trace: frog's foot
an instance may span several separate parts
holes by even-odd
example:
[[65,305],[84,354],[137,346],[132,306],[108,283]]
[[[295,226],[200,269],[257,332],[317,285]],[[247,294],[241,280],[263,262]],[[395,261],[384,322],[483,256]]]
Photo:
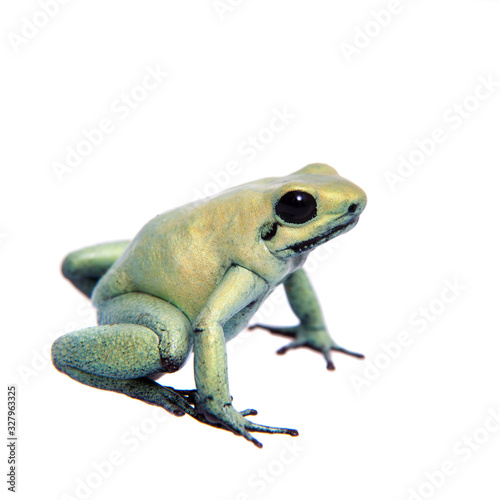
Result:
[[[181,416],[186,413],[200,422],[211,426],[225,430],[230,430],[222,424],[215,421],[210,421],[205,417],[203,412],[198,409],[196,409],[201,400],[196,389],[188,390],[182,390],[171,387],[163,386],[162,390],[168,394],[171,400],[175,400],[180,410],[176,413],[176,416]],[[258,414],[255,409],[247,409],[239,412],[243,417],[250,416],[254,416]],[[183,398],[180,401],[179,398]],[[233,399],[231,395],[231,400]]]
[[231,403],[220,405],[206,402],[204,405],[201,401],[197,406],[196,410],[208,424],[231,431],[235,434],[243,437],[259,448],[262,448],[262,444],[254,437],[252,436],[251,432],[257,432],[275,434],[288,434],[292,436],[298,436],[298,431],[294,429],[283,428],[266,426],[254,423],[244,417],[257,415],[257,411],[253,409],[249,409],[239,412],[235,410]]
[[364,355],[344,348],[340,346],[331,339],[324,327],[315,328],[307,327],[301,324],[293,327],[278,327],[260,324],[255,324],[248,329],[261,328],[266,330],[271,333],[296,339],[284,346],[277,351],[277,354],[282,355],[292,349],[304,347],[320,352],[326,360],[328,370],[336,370],[331,355],[331,351],[335,351],[341,353],[361,359],[364,359]]
[[292,349],[300,347],[305,347],[317,351],[321,353],[325,359],[327,363],[327,369],[332,371],[336,369],[332,359],[331,355],[331,351],[335,351],[358,358],[359,359],[364,359],[365,356],[363,354],[348,350],[342,347],[337,345],[329,347],[318,347],[310,343],[306,340],[302,340],[298,341],[294,341],[277,350],[277,354],[282,355]]

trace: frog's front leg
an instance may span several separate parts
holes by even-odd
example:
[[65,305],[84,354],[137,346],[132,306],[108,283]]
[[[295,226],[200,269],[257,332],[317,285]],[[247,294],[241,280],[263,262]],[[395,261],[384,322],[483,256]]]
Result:
[[348,350],[338,345],[330,336],[324,324],[323,316],[316,295],[304,270],[300,269],[288,276],[284,283],[287,298],[292,309],[300,321],[299,325],[292,327],[277,327],[259,324],[252,325],[249,329],[258,328],[263,328],[273,333],[293,338],[294,340],[277,351],[278,354],[285,354],[288,350],[299,347],[307,347],[322,353],[327,362],[327,369],[334,371],[335,367],[331,355],[332,350],[359,358],[365,358],[362,354]]
[[283,428],[269,427],[253,423],[247,420],[244,416],[257,414],[256,410],[246,410],[242,412],[237,412],[232,405],[229,390],[225,341],[225,337],[223,327],[226,321],[246,306],[260,297],[266,292],[268,286],[266,282],[254,273],[244,268],[237,266],[232,266],[226,273],[195,321],[193,326],[194,338],[194,360],[195,378],[199,399],[195,408],[211,422],[222,425],[236,434],[244,437],[259,447],[263,446],[249,432],[254,432],[298,434],[296,430]]

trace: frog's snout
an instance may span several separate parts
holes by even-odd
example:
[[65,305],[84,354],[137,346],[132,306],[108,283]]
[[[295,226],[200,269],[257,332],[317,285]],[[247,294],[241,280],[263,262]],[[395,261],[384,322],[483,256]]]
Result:
[[355,185],[351,184],[351,188],[348,197],[347,214],[359,217],[363,211],[366,206],[367,200],[366,194],[362,189]]
[[346,215],[348,216],[355,217],[359,217],[363,211],[366,205],[366,196],[364,199],[360,199],[355,201],[351,201],[351,202],[347,207]]

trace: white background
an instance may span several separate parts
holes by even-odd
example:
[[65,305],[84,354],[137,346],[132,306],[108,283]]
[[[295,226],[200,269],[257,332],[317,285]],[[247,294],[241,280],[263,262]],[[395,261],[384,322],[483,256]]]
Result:
[[[18,385],[18,498],[202,498],[218,500],[316,497],[349,499],[499,498],[500,431],[490,415],[499,413],[498,311],[498,219],[500,103],[498,82],[480,103],[473,97],[482,79],[500,82],[500,3],[494,0],[398,1],[242,1],[218,12],[211,1],[69,1],[43,27],[25,27],[34,19],[43,24],[40,4],[26,0],[3,4],[1,16],[2,46],[1,112],[2,116],[0,243],[3,364],[7,369],[5,384]],[[365,362],[334,354],[337,372],[328,372],[320,355],[301,349],[278,358],[273,352],[287,341],[260,331],[247,332],[229,352],[230,382],[235,408],[258,408],[257,422],[298,428],[300,437],[259,435],[265,447],[261,450],[231,434],[204,426],[187,417],[177,419],[135,400],[84,386],[57,372],[46,359],[52,338],[96,322],[88,301],[61,276],[59,266],[67,252],[96,243],[132,237],[154,215],[193,200],[197,190],[211,190],[214,176],[229,187],[267,176],[285,175],[315,161],[328,163],[367,191],[369,203],[356,229],[327,245],[310,274],[333,336],[341,345],[366,353]],[[106,117],[115,127],[78,165],[58,176],[53,167]],[[428,141],[439,127],[447,137],[391,190],[386,176],[417,148],[415,140]],[[265,130],[277,109],[295,116],[255,154],[242,153],[249,136],[271,137]],[[156,88],[144,94],[137,89],[150,67],[170,72]],[[161,380],[180,388],[193,388],[192,361],[179,373]],[[289,324],[296,320],[281,302],[265,316],[268,323]],[[116,100],[132,92],[143,100],[130,112],[117,110]],[[382,348],[404,332],[411,341],[388,358]],[[240,167],[237,175],[220,174],[232,160]],[[456,110],[466,100],[469,117],[458,120]],[[423,320],[421,306],[435,312]],[[436,473],[447,461],[448,475]]]

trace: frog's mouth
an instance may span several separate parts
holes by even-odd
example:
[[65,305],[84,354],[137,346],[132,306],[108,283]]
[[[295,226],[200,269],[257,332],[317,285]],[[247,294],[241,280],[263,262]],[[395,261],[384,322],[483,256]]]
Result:
[[296,253],[301,253],[319,245],[337,236],[338,235],[348,231],[354,227],[357,223],[360,217],[356,217],[345,223],[335,227],[331,230],[308,240],[286,247],[284,250],[290,249]]

